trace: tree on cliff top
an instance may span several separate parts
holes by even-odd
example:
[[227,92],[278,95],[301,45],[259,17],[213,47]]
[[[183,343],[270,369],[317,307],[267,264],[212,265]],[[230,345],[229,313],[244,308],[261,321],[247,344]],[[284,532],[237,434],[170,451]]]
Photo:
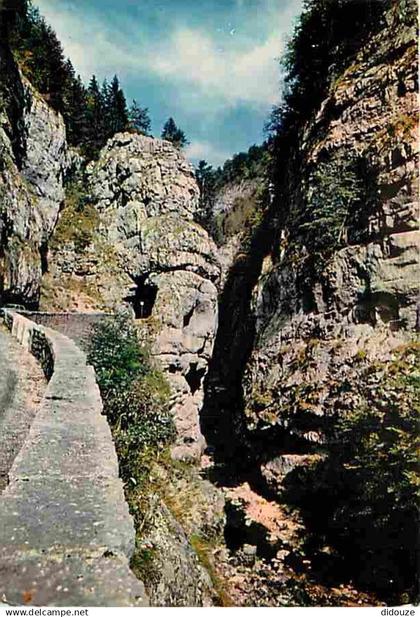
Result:
[[76,76],[74,69],[70,60],[65,63],[67,76],[64,86],[62,96],[63,107],[62,112],[67,129],[67,137],[70,144],[76,144],[88,140],[89,131],[88,120],[86,116],[87,98],[87,92],[80,76]]
[[63,50],[61,44],[52,28],[46,22],[37,9],[28,3],[17,16],[15,26],[10,38],[12,47],[21,69],[40,93],[44,95],[54,108],[63,111],[63,94],[68,76],[67,68]]
[[130,107],[128,115],[129,117],[129,123],[131,128],[137,130],[141,134],[146,135],[150,135],[151,127],[151,122],[148,108],[143,108],[139,106],[136,100],[133,100],[132,104]]
[[128,113],[126,101],[124,93],[120,86],[119,80],[116,74],[105,92],[105,104],[108,132],[110,136],[118,132],[125,130],[128,126]]
[[161,137],[165,140],[170,141],[173,145],[179,149],[181,149],[188,145],[189,143],[184,132],[179,128],[177,126],[173,118],[171,116],[165,124],[162,131]]
[[200,160],[195,171],[196,180],[200,190],[199,208],[195,219],[211,234],[212,214],[216,182],[216,174],[211,165],[204,160]]

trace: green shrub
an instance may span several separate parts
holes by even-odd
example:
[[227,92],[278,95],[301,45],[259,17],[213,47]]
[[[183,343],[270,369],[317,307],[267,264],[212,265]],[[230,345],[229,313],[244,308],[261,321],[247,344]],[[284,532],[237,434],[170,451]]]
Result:
[[311,251],[327,256],[337,249],[352,241],[362,242],[367,225],[366,217],[374,206],[377,194],[374,170],[369,169],[365,160],[349,152],[344,151],[337,153],[317,166],[310,176],[306,193],[306,201],[299,227],[299,232],[303,242]]
[[316,537],[322,537],[337,550],[357,583],[380,594],[386,601],[402,603],[415,601],[417,597],[417,539],[419,515],[420,482],[418,453],[420,444],[419,434],[420,408],[420,345],[413,343],[395,352],[393,360],[387,363],[376,362],[359,369],[357,383],[342,384],[346,391],[352,391],[359,403],[350,408],[338,409],[336,421],[332,424],[326,449],[327,458],[308,473],[303,481],[306,487],[304,508],[311,513],[311,520],[316,522],[313,530]]
[[145,451],[151,459],[157,451],[173,440],[175,429],[167,404],[170,392],[169,386],[164,376],[153,364],[149,350],[140,344],[138,332],[132,320],[125,314],[121,313],[100,323],[94,330],[88,354],[89,362],[94,366],[104,405],[104,410],[110,423],[120,461],[120,471],[122,478],[135,484],[141,482],[147,470],[147,460],[144,456]]

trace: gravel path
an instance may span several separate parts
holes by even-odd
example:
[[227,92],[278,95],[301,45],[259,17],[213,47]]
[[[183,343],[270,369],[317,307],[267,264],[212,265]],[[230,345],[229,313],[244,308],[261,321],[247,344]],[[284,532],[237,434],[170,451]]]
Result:
[[10,335],[5,328],[0,327],[0,493],[7,484],[7,475],[15,457],[19,451],[28,432],[33,419],[36,413],[46,385],[46,381],[41,368],[33,356],[24,350]]

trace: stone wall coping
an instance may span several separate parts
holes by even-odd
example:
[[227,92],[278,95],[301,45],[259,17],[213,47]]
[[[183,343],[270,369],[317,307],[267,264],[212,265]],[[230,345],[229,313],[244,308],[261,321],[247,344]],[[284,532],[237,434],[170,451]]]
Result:
[[102,412],[102,403],[93,367],[88,365],[86,355],[67,337],[49,328],[37,324],[21,314],[8,309],[2,309],[3,320],[15,338],[39,360],[49,381],[43,398],[28,435],[9,472],[9,484],[0,496],[0,602],[13,605],[58,606],[146,606],[147,600],[143,584],[130,570],[129,561],[134,550],[135,530],[124,495],[123,484],[118,475],[118,462],[108,422]]
[[[24,316],[63,316],[67,315],[74,316],[96,316],[111,317],[115,314],[111,312],[97,311],[39,311],[23,310],[13,311]],[[2,311],[7,311],[10,310],[6,308]]]

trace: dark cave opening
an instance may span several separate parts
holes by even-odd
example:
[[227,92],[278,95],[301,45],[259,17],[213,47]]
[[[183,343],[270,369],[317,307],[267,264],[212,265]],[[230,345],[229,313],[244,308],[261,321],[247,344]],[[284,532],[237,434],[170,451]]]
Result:
[[183,326],[184,328],[188,326],[194,313],[196,307],[195,305],[184,315],[183,320]]
[[48,272],[48,245],[46,242],[41,245],[40,250],[41,268],[42,274],[44,274]]
[[158,291],[158,287],[151,282],[147,281],[148,275],[147,275],[136,280],[136,287],[134,295],[124,298],[133,308],[136,319],[145,319],[151,316],[152,314]]
[[190,388],[192,395],[200,388],[202,380],[205,374],[205,368],[197,369],[197,363],[191,363],[190,366],[189,371],[186,373],[185,378]]

